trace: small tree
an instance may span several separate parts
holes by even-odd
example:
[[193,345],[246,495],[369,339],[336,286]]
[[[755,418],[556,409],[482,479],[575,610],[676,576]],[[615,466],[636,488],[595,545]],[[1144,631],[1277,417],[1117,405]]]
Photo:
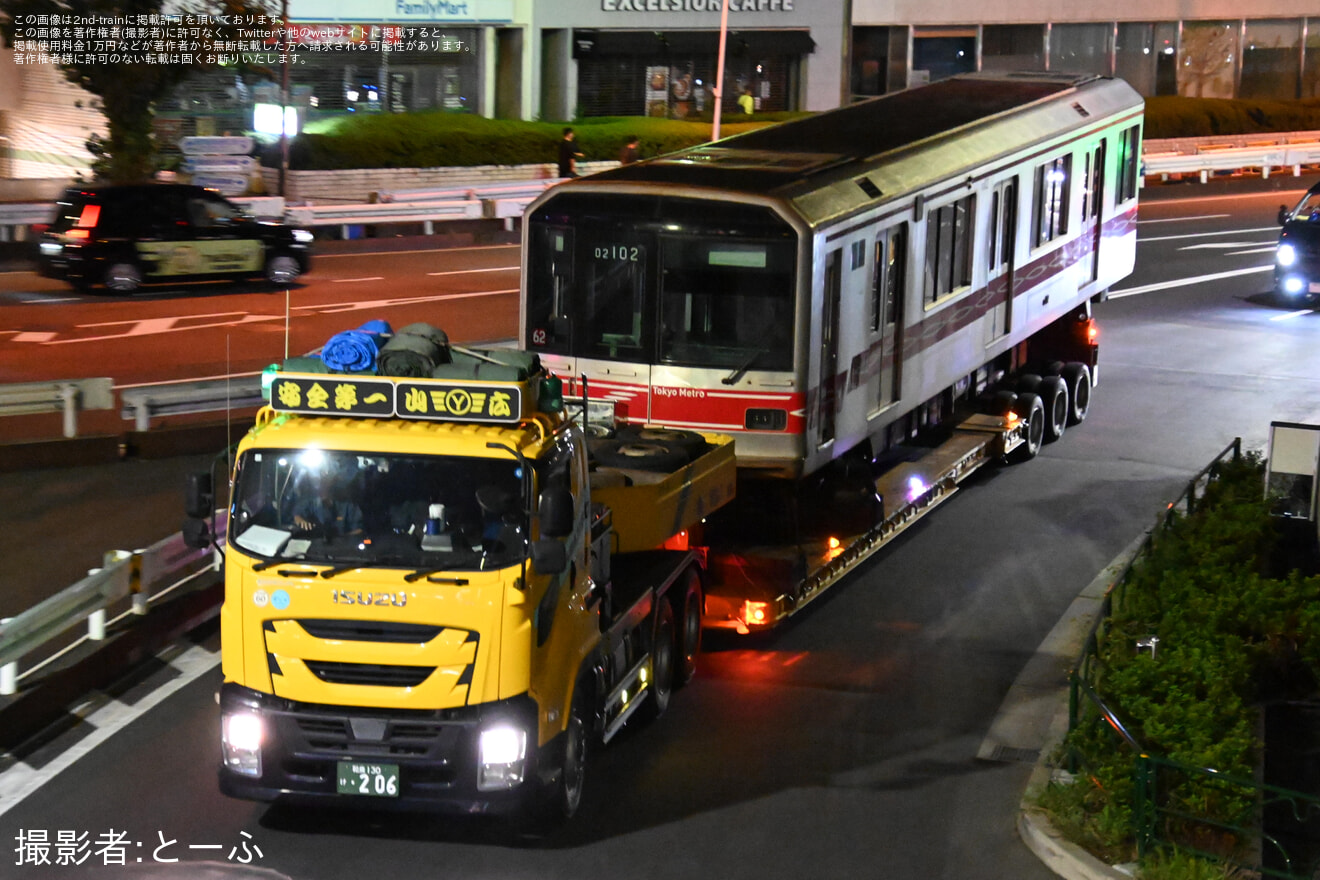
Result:
[[[146,64],[148,54],[159,61],[160,49],[146,39],[119,39],[118,53],[132,60],[118,63],[99,63],[85,53],[57,52],[55,42],[72,38],[62,30],[50,37],[32,37],[26,25],[39,15],[76,15],[80,18],[131,21],[136,28],[139,16],[159,16],[166,11],[167,0],[82,0],[76,3],[59,0],[0,0],[0,35],[11,48],[17,39],[56,59],[65,77],[100,99],[100,108],[107,120],[108,134],[104,139],[95,136],[86,146],[98,158],[92,167],[97,178],[119,183],[149,180],[159,167],[158,146],[152,133],[156,104],[168,96],[188,75],[220,66],[219,41],[242,39],[237,25],[220,23],[202,27],[198,37],[189,39],[191,59]],[[267,23],[243,26],[273,31],[280,26],[264,0],[186,0],[181,4],[169,2],[168,12],[183,15],[225,16],[224,21],[234,22],[234,16],[266,16]]]

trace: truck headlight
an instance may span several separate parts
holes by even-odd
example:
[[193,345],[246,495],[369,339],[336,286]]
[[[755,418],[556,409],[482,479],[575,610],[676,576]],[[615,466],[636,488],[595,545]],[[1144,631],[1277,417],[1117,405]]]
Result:
[[1289,267],[1295,264],[1297,258],[1295,246],[1290,243],[1283,243],[1277,246],[1276,255],[1277,264],[1283,267]]
[[1295,275],[1285,277],[1282,281],[1282,287],[1285,293],[1292,295],[1299,294],[1305,289],[1306,285],[1304,279]]
[[523,781],[525,772],[527,736],[526,731],[509,725],[500,725],[482,730],[479,739],[479,761],[477,785],[478,790],[487,791],[513,788]]
[[237,773],[258,778],[261,774],[261,746],[264,736],[264,722],[259,715],[249,712],[238,712],[222,716],[222,744],[224,766]]

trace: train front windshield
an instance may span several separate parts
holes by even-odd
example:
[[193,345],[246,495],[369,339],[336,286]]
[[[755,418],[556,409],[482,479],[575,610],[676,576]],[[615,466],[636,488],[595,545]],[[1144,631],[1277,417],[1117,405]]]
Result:
[[710,369],[786,371],[792,369],[796,235],[791,227],[767,208],[716,201],[622,194],[566,193],[542,205],[530,220],[527,265],[528,298],[525,343],[530,350],[575,357]]

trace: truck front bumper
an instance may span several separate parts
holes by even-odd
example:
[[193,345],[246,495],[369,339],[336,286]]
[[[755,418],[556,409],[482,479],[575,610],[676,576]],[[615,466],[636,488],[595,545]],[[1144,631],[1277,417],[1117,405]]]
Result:
[[[452,812],[466,814],[514,815],[530,802],[559,769],[546,759],[562,750],[537,747],[537,705],[527,694],[486,705],[442,710],[392,710],[297,703],[226,682],[220,692],[224,757],[219,772],[220,790],[228,796],[250,800],[343,805],[348,808]],[[482,734],[491,730],[525,732],[525,752],[520,766],[492,774],[489,766],[482,768]],[[500,784],[500,778],[517,780]]]

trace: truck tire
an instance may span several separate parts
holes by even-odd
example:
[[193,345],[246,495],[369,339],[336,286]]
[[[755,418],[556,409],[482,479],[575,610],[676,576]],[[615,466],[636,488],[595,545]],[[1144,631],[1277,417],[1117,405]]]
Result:
[[1037,393],[1041,398],[1045,414],[1045,442],[1053,442],[1061,438],[1068,424],[1071,412],[1067,384],[1060,376],[1049,376],[1042,379],[1037,388]]
[[701,644],[703,607],[701,581],[696,571],[689,569],[685,574],[682,586],[678,640],[677,660],[674,679],[675,687],[681,687],[691,681],[696,671]]
[[1033,373],[1024,373],[1018,377],[1015,390],[1020,393],[1029,392],[1037,392],[1038,388],[1041,384],[1042,378],[1039,374]]
[[705,450],[706,444],[704,437],[693,431],[677,429],[634,426],[627,426],[619,430],[618,437],[625,442],[636,442],[657,444],[673,449],[681,449],[692,459]]
[[1025,441],[1009,454],[1009,460],[1015,463],[1030,460],[1039,453],[1044,438],[1046,417],[1044,407],[1040,397],[1034,393],[1019,394],[1013,409],[1027,425]]
[[532,832],[548,831],[565,823],[573,817],[580,807],[585,786],[587,763],[591,738],[586,690],[582,682],[578,682],[575,688],[561,747],[560,770],[556,779],[545,790],[532,819]]
[[652,664],[652,676],[649,689],[650,696],[646,703],[639,711],[647,721],[653,721],[663,715],[667,710],[671,701],[675,678],[675,641],[673,605],[665,597],[658,602],[651,652]]
[[627,469],[663,472],[674,470],[690,461],[688,456],[682,449],[672,449],[666,445],[639,441],[607,443],[592,451],[597,462],[603,466]]
[[1086,364],[1078,362],[1070,362],[1061,368],[1060,375],[1066,384],[1070,402],[1069,425],[1075,425],[1085,420],[1088,414],[1091,401],[1091,389],[1090,370]]

